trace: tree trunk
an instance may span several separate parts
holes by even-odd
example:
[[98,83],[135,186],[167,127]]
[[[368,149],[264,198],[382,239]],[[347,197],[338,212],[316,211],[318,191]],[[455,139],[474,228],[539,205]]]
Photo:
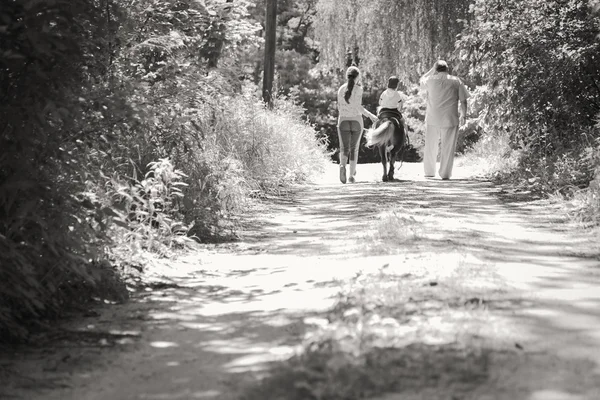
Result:
[[263,101],[268,104],[270,109],[272,106],[272,96],[274,75],[275,63],[276,33],[277,0],[267,0],[265,31],[265,44],[264,65],[263,88]]

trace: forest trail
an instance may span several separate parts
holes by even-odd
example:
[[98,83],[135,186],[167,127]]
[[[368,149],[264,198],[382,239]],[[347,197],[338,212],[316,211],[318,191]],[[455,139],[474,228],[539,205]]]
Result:
[[[31,400],[238,399],[244,387],[277,363],[293,354],[308,329],[333,306],[341,287],[355,276],[384,268],[400,275],[424,269],[434,280],[468,267],[472,273],[467,284],[498,294],[500,300],[469,321],[443,310],[424,316],[416,329],[405,331],[411,342],[438,343],[465,337],[494,351],[485,383],[460,399],[553,400],[600,400],[600,259],[589,239],[562,224],[552,208],[542,203],[517,202],[504,191],[488,182],[468,179],[468,169],[457,167],[453,180],[423,179],[422,164],[404,164],[397,175],[399,182],[380,183],[380,165],[359,165],[356,184],[340,185],[334,164],[320,182],[301,188],[293,198],[276,200],[255,216],[254,229],[246,231],[239,242],[206,247],[198,252],[172,261],[150,290],[136,294],[129,303],[103,308],[98,315],[67,323],[72,330],[81,329],[81,336],[53,339],[51,347],[36,348],[0,361],[18,367],[0,378],[12,384],[0,388],[0,397]],[[388,395],[380,399],[435,399],[424,390],[420,394]],[[392,214],[397,224],[384,222]],[[438,398],[450,399],[448,392]]]

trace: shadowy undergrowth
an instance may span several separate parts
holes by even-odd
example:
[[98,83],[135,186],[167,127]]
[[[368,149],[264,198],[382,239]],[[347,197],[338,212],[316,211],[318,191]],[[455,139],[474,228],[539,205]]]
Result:
[[0,8],[0,264],[0,342],[26,339],[31,328],[58,317],[70,306],[98,300],[124,301],[128,293],[119,273],[128,266],[142,268],[146,257],[161,257],[186,248],[193,240],[219,240],[235,231],[235,216],[243,213],[252,199],[304,181],[326,163],[325,144],[316,138],[315,130],[301,118],[301,108],[281,98],[270,111],[260,101],[258,88],[243,89],[239,79],[244,69],[236,63],[241,53],[259,44],[258,25],[247,18],[249,3],[232,3],[224,8],[219,1],[144,0],[128,4],[83,0],[47,2],[23,0],[8,2]]

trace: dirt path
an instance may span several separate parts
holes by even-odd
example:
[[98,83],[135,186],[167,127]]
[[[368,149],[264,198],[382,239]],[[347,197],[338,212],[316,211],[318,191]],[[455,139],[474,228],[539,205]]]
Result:
[[[453,181],[424,180],[420,164],[403,164],[398,182],[386,184],[379,182],[379,165],[360,166],[357,185],[340,185],[334,166],[320,183],[303,188],[294,199],[278,201],[260,213],[252,231],[247,231],[239,243],[215,246],[173,261],[155,289],[138,294],[130,303],[102,309],[100,315],[69,323],[70,329],[80,329],[82,333],[52,340],[52,348],[31,349],[1,362],[19,366],[0,379],[12,383],[0,389],[0,396],[28,399],[128,400],[139,399],[235,399],[246,384],[253,381],[272,364],[293,354],[313,318],[321,316],[332,306],[343,282],[362,272],[375,271],[383,266],[398,273],[426,267],[431,275],[441,277],[468,264],[483,272],[469,283],[504,292],[504,305],[487,310],[486,318],[478,322],[477,334],[498,348],[497,364],[487,385],[470,399],[567,399],[600,399],[600,263],[594,243],[561,225],[550,207],[499,200],[500,190],[489,183],[466,179],[467,173],[459,168]],[[447,330],[454,334],[474,321],[454,320]]]

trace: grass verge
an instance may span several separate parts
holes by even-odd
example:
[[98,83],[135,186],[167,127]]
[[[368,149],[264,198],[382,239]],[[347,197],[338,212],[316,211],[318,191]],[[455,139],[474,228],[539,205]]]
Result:
[[408,399],[417,394],[429,399],[444,399],[459,398],[485,384],[493,352],[515,353],[514,342],[493,342],[487,339],[493,335],[503,337],[501,330],[502,322],[491,310],[515,308],[521,301],[500,284],[492,272],[481,269],[481,265],[472,263],[460,256],[450,257],[446,254],[427,258],[415,258],[404,263],[399,268],[385,264],[375,273],[358,275],[342,287],[335,305],[323,318],[310,318],[304,321],[314,327],[307,334],[300,352],[277,368],[257,386],[246,392],[242,398],[246,400],[271,399],[368,399],[387,393],[402,393]]

